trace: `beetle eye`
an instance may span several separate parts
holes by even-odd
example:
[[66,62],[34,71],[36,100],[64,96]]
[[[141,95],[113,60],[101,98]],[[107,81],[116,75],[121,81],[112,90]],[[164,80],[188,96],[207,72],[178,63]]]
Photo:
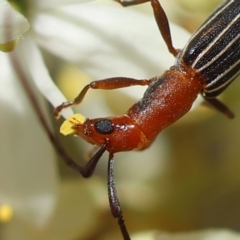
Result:
[[112,122],[108,119],[104,119],[97,121],[94,125],[95,130],[99,133],[102,134],[111,134],[109,133],[113,132],[114,128]]

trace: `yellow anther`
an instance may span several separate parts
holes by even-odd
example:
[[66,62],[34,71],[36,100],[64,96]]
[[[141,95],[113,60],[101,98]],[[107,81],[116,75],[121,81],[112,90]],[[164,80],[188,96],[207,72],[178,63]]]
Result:
[[12,219],[13,215],[13,210],[11,206],[6,204],[2,205],[0,207],[0,222],[4,222],[4,223],[8,222]]
[[73,130],[73,126],[77,125],[78,124],[83,124],[86,120],[86,119],[83,115],[79,114],[75,114],[68,119],[64,121],[60,128],[60,133],[61,133],[66,136],[67,135],[74,134],[76,132],[74,128]]

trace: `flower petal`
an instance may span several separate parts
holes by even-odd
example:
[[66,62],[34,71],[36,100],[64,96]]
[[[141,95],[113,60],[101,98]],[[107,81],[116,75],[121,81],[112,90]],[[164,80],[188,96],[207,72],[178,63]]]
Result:
[[[53,12],[50,14],[39,14],[33,23],[33,27],[37,34],[40,44],[50,51],[67,60],[77,64],[90,75],[97,79],[116,76],[125,76],[139,78],[148,78],[159,74],[173,64],[174,58],[167,50],[166,46],[161,37],[153,16],[149,16],[143,13],[137,12],[129,8],[127,9],[117,5],[108,5],[103,3],[95,2],[94,3],[82,4],[74,6],[69,6]],[[173,39],[177,47],[182,47],[190,35],[185,31],[175,26],[172,26]]]
[[[19,44],[17,51],[22,60],[23,63],[24,61],[26,71],[28,71],[28,72],[38,88],[38,89],[54,107],[58,106],[58,105],[63,102],[67,100],[66,99],[62,93],[57,87],[50,76],[48,71],[46,67],[40,51],[34,41],[29,36],[25,36],[27,37]],[[73,113],[70,107],[62,111],[61,114],[65,116],[66,118],[72,115]]]
[[0,204],[7,204],[13,208],[14,214],[17,218],[34,225],[44,225],[52,213],[55,203],[57,191],[58,179],[54,159],[54,153],[45,133],[42,129],[29,101],[10,65],[7,54],[0,53],[0,60],[1,64],[0,79],[1,86],[0,91],[0,106],[1,110],[0,123],[1,140],[0,151]]
[[240,235],[236,232],[228,230],[220,229],[222,230],[213,230],[209,229],[209,230],[196,231],[181,233],[176,233],[172,234],[168,233],[154,231],[148,232],[139,233],[133,236],[132,239],[135,240],[167,240],[165,239],[172,240],[210,240],[208,239],[215,240],[238,240],[240,237]]
[[36,1],[36,0],[31,2],[33,8],[40,10],[41,9],[46,9],[57,8],[61,6],[74,4],[81,3],[90,2],[95,0],[50,0],[46,1],[40,0]]
[[24,34],[29,28],[29,24],[26,18],[18,12],[12,8],[8,1],[4,0],[0,0],[0,44],[3,45],[0,49],[1,49],[5,46],[2,44],[5,44],[13,41],[16,40]]
[[[140,12],[135,11],[130,8],[124,8],[118,5],[110,5],[100,1],[91,3],[65,7],[60,10],[51,12],[51,14],[46,13],[38,15],[33,24],[33,28],[37,34],[37,39],[39,43],[50,51],[66,60],[76,64],[95,79],[100,79],[109,77],[120,76],[133,77],[139,79],[150,78],[160,74],[174,64],[174,58],[168,51],[166,45],[160,34],[153,16]],[[183,29],[171,23],[171,29],[174,45],[178,48],[182,48],[186,43],[190,34]],[[146,88],[136,86],[132,88],[119,89],[125,96],[127,95],[134,99],[141,98]],[[194,104],[197,105],[203,100],[201,99]]]

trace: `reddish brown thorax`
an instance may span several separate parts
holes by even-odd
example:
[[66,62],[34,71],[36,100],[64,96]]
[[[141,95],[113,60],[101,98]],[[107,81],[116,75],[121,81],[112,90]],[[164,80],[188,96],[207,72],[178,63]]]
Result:
[[127,112],[127,114],[139,127],[150,143],[152,142],[159,133],[162,130],[176,121],[190,110],[192,104],[201,90],[202,86],[201,82],[196,74],[192,71],[184,72],[179,68],[175,68],[167,71],[160,77],[156,77],[149,86],[144,95],[142,99],[133,105]]
[[192,71],[184,72],[180,67],[175,67],[170,70],[165,72],[162,76],[151,79],[151,83],[145,93],[142,99],[133,105],[123,116],[91,119],[84,120],[84,123],[74,123],[72,127],[76,134],[88,142],[95,145],[101,146],[107,142],[107,146],[106,150],[112,153],[124,151],[129,151],[135,149],[143,149],[149,146],[153,141],[160,131],[176,121],[186,113],[189,111],[195,99],[202,88],[201,82],[196,74]]

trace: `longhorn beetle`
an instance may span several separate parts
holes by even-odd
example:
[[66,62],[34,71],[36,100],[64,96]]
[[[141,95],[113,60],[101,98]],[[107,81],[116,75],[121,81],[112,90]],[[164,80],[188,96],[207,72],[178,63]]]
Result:
[[228,0],[218,7],[194,34],[186,45],[182,50],[178,50],[173,47],[168,20],[165,13],[158,0],[116,0],[123,6],[128,6],[147,2],[151,3],[157,24],[170,53],[176,57],[176,64],[169,69],[161,76],[154,77],[150,79],[143,79],[139,80],[131,78],[117,77],[94,81],[84,87],[80,93],[73,101],[65,102],[56,108],[54,112],[55,117],[58,118],[61,110],[70,106],[81,103],[85,95],[89,89],[106,89],[108,90],[139,85],[148,87],[142,98],[136,103],[122,116],[91,119],[87,119],[78,113],[65,121],[61,128],[61,132],[66,135],[73,133],[81,137],[91,144],[99,146],[100,148],[84,167],[80,167],[74,162],[67,163],[78,170],[83,177],[90,177],[93,173],[97,163],[105,151],[109,151],[108,178],[108,194],[110,206],[113,217],[118,219],[118,223],[124,240],[131,240],[125,224],[116,191],[113,172],[114,154],[118,152],[136,149],[140,150],[149,147],[160,131],[176,121],[189,111],[198,94],[201,94],[206,101],[216,109],[230,118],[235,117],[231,110],[216,98],[239,74],[240,70],[240,0]]

